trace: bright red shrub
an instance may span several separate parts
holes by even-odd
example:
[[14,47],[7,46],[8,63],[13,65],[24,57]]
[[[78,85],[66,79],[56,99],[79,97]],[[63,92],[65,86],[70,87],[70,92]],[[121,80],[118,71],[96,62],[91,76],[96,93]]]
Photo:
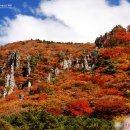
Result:
[[88,115],[93,112],[92,108],[90,107],[88,102],[83,100],[78,100],[70,104],[69,108],[68,109],[71,115],[76,116],[81,115],[79,116],[84,115]]
[[98,76],[91,77],[93,78],[91,79],[93,83],[97,83],[97,82],[100,78],[99,74]]
[[102,87],[103,87],[105,83],[104,80],[105,79],[102,79],[100,75],[96,75],[98,76],[93,76],[91,79],[92,82],[97,84]]

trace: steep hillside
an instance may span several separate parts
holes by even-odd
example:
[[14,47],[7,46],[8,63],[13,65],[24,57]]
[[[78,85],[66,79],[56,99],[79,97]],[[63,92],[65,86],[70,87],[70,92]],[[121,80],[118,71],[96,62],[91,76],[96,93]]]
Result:
[[22,41],[5,45],[0,47],[0,64],[1,68],[0,73],[1,73],[0,80],[1,90],[0,109],[0,113],[4,115],[16,114],[21,112],[35,109],[39,110],[45,110],[53,113],[57,115],[63,114],[67,116],[71,115],[74,116],[81,115],[79,116],[86,115],[92,117],[107,119],[112,119],[117,116],[124,115],[128,114],[130,110],[130,34],[124,28],[120,26],[116,26],[113,30],[106,34],[97,38],[94,44],[86,43],[88,44],[61,43],[57,43],[45,41],[35,40]]
[[[79,89],[73,90],[65,88],[67,84],[70,85],[69,83],[74,83],[78,75],[80,75],[81,71],[85,71],[84,66],[78,63],[82,58],[84,56],[90,53],[94,48],[95,44],[81,44],[65,43],[67,44],[49,42],[47,41],[42,42],[39,40],[30,40],[26,41],[22,41],[5,45],[6,46],[1,46],[1,50],[0,53],[1,57],[0,61],[1,71],[0,86],[1,84],[1,101],[0,112],[4,114],[11,114],[23,111],[32,108],[37,107],[44,108],[42,107],[49,108],[57,108],[63,110],[73,100],[76,98],[72,96],[77,90],[77,95]],[[24,96],[24,100],[19,100],[20,96]],[[14,69],[14,73],[10,71]],[[69,63],[71,65],[68,65],[68,61]]]

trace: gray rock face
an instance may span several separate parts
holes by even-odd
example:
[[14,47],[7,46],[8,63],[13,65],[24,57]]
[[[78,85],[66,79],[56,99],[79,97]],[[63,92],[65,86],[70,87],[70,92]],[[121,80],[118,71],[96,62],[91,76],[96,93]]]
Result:
[[63,70],[65,70],[69,68],[68,63],[69,62],[65,59],[64,58],[63,65]]
[[15,54],[15,63],[14,63],[16,68],[18,69],[20,66],[20,56],[19,52],[16,51]]
[[[14,77],[14,70],[15,68],[19,68],[20,64],[20,57],[17,51],[10,51],[7,57],[7,62],[5,62],[2,68],[3,71],[7,65],[8,66],[10,67],[10,71],[9,72],[5,78],[5,86],[3,96],[4,97],[7,95],[11,94],[14,90],[16,86],[15,80]],[[8,93],[7,91],[8,89]]]
[[78,69],[80,67],[79,62],[79,58],[76,58],[76,63],[75,68]]
[[72,66],[73,55],[71,53],[68,60],[67,61],[69,70]]
[[1,68],[0,71],[1,75],[3,73],[6,67],[6,66],[11,67],[12,63],[13,64],[15,65],[13,66],[18,68],[20,64],[20,59],[18,54],[17,53],[19,52],[11,51],[10,51],[8,55],[6,60],[5,61],[5,62]]
[[31,89],[31,87],[32,85],[30,81],[28,81],[28,91],[32,90]]
[[57,66],[54,70],[54,75],[57,76],[59,75],[60,71]]
[[27,75],[28,77],[31,73],[31,69],[30,64],[31,56],[29,56],[31,55],[27,56],[27,69],[28,73],[27,71],[28,75]]
[[91,69],[93,71],[95,67],[95,64],[92,64]]
[[11,65],[10,76],[10,83],[9,85],[13,90],[15,86],[14,73],[14,64]]
[[50,82],[52,78],[52,74],[50,73],[48,73],[48,75],[46,79],[49,83]]
[[3,90],[3,97],[5,97],[7,95],[7,91],[5,87]]
[[8,73],[7,76],[5,78],[5,87],[9,87],[10,77],[10,75]]
[[30,88],[32,86],[30,80],[28,83],[28,88]]
[[20,65],[20,55],[18,51],[10,51],[7,57],[7,65],[9,66],[13,64],[14,64],[14,67],[18,69]]
[[84,58],[84,66],[85,70],[89,70],[89,67],[88,62],[85,56]]
[[14,64],[12,64],[10,69],[10,73],[8,74],[7,75],[5,79],[5,88],[9,87],[8,95],[9,94],[11,94],[16,86],[15,80],[14,77]]

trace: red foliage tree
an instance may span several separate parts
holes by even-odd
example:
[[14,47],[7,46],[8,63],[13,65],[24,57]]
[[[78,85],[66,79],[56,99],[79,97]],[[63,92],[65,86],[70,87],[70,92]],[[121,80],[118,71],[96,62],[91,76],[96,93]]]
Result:
[[99,100],[95,102],[95,107],[94,114],[95,116],[100,118],[100,117],[102,118],[111,119],[115,116],[123,114],[127,114],[129,112],[129,108],[126,106],[126,102],[122,101],[124,100],[119,100],[113,101],[115,100],[111,101],[113,100],[105,100],[101,99],[103,100]]
[[88,102],[83,100],[78,100],[70,104],[69,108],[68,109],[71,115],[75,116],[79,116],[80,114],[80,116],[84,115],[88,115],[93,112],[92,108],[90,107]]

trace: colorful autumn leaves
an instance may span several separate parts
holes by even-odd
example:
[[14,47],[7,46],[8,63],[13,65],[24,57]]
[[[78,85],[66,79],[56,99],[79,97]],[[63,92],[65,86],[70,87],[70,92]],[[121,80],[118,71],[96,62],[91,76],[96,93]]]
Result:
[[71,115],[76,116],[86,115],[87,114],[88,115],[92,113],[93,111],[91,107],[90,107],[88,102],[83,100],[78,100],[70,104],[69,108],[68,109],[71,114]]

